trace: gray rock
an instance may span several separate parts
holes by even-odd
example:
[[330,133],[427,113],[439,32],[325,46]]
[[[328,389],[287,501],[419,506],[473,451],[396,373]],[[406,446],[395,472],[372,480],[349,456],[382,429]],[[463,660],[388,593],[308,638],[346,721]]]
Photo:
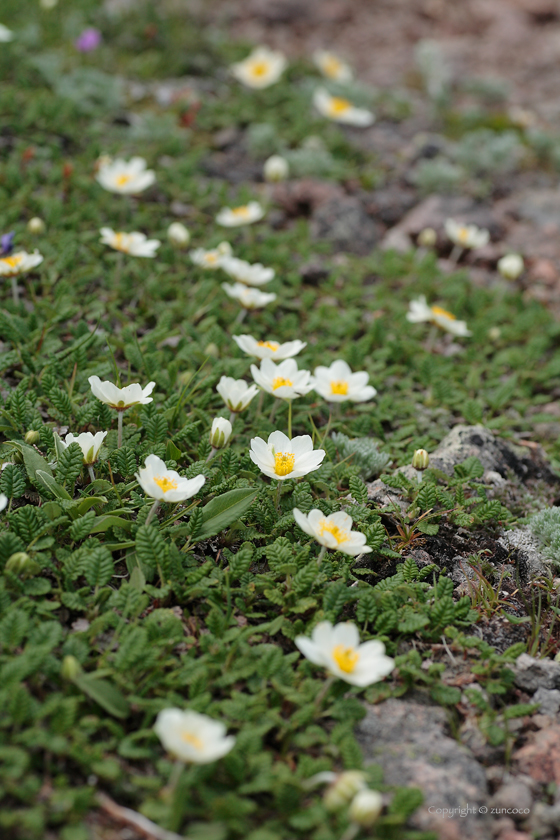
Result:
[[[517,811],[531,810],[533,803],[533,797],[528,787],[521,781],[514,779],[502,786],[492,798],[491,803],[492,807],[503,809],[507,809],[510,813]],[[523,821],[527,819],[527,814],[512,813],[512,817],[519,822]]]
[[313,238],[329,241],[336,249],[362,255],[367,255],[379,241],[382,234],[382,228],[368,215],[359,199],[349,196],[345,196],[326,201],[319,205],[313,214],[311,224],[311,231]]
[[385,784],[415,786],[422,789],[425,799],[424,803],[411,819],[411,824],[418,830],[440,832],[449,823],[440,809],[464,808],[476,809],[477,813],[471,812],[461,820],[461,836],[470,840],[486,840],[490,835],[490,817],[478,813],[478,807],[487,803],[488,795],[485,773],[469,750],[447,735],[447,716],[442,708],[393,698],[372,707],[367,707],[367,715],[358,726],[357,737],[367,761],[382,765]]
[[510,666],[515,673],[515,677],[514,682],[517,687],[532,695],[540,689],[553,690],[560,689],[560,663],[554,661],[549,659],[538,660],[523,652],[518,658],[513,666]]
[[535,703],[540,703],[539,713],[554,717],[560,709],[560,690],[556,689],[547,689],[540,686],[531,699]]
[[507,551],[517,551],[517,561],[520,566],[523,573],[523,577],[533,579],[539,575],[546,574],[552,563],[551,559],[545,557],[542,553],[541,546],[538,540],[534,536],[526,525],[525,527],[513,529],[510,531],[506,531],[498,541]]

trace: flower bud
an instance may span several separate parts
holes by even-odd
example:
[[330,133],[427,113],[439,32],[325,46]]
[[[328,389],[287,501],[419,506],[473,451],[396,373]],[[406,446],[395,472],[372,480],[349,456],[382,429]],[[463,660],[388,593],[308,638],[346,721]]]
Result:
[[58,0],[40,0],[40,7],[46,10],[49,10],[53,8],[58,4]]
[[488,329],[488,337],[493,341],[497,341],[501,336],[501,330],[499,327],[495,326]]
[[34,217],[29,220],[27,225],[27,229],[30,233],[38,235],[45,233],[46,229],[45,221],[38,217]]
[[289,172],[289,165],[286,159],[278,155],[273,155],[265,161],[263,169],[263,174],[266,181],[271,182],[277,182],[285,180],[288,176]]
[[67,654],[63,659],[61,670],[61,676],[65,679],[71,681],[75,679],[80,673],[82,669],[76,657]]
[[39,431],[35,430],[30,430],[25,433],[24,439],[25,443],[31,445],[36,444],[40,440],[40,436]]
[[228,442],[232,432],[232,425],[229,420],[221,417],[218,417],[213,420],[210,436],[210,442],[213,448],[220,449],[224,447]]
[[370,827],[376,822],[382,810],[383,804],[382,796],[379,792],[367,789],[359,791],[354,798],[349,809],[349,817],[355,823],[363,827]]
[[365,774],[360,771],[355,770],[353,771],[346,771],[340,774],[329,788],[325,791],[323,799],[325,807],[328,811],[335,811],[340,809],[346,805],[358,792],[366,787]]
[[437,239],[437,234],[435,230],[430,227],[426,227],[419,232],[418,239],[418,244],[422,247],[430,248],[435,246]]
[[412,460],[412,466],[416,471],[421,471],[426,470],[429,465],[429,456],[427,451],[423,449],[419,449],[415,451]]
[[205,355],[215,358],[218,358],[219,354],[219,347],[214,343],[212,342],[208,344],[204,350]]
[[518,254],[508,254],[500,259],[497,264],[499,273],[506,279],[511,280],[515,280],[520,276],[524,269],[524,262],[522,257]]
[[42,570],[38,563],[31,558],[26,552],[16,552],[9,557],[5,567],[6,570],[11,572],[18,576],[29,577],[36,575]]
[[190,240],[190,234],[187,228],[181,222],[175,222],[168,226],[167,236],[170,243],[174,246],[180,248],[186,246]]

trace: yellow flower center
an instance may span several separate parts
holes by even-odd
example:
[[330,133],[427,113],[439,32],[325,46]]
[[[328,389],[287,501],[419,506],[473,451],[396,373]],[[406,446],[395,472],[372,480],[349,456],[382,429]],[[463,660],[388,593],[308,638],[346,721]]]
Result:
[[116,178],[116,185],[119,187],[125,186],[131,180],[131,176],[126,174],[122,174]]
[[280,346],[278,342],[270,341],[258,341],[257,346],[261,347],[265,347],[269,349],[274,352],[278,350],[279,346]]
[[274,469],[276,474],[280,476],[285,476],[292,472],[294,467],[295,457],[294,453],[285,453],[279,452],[274,455],[275,462]]
[[12,268],[16,268],[22,261],[22,257],[19,255],[13,255],[2,258],[2,262],[7,264]]
[[343,380],[336,381],[331,381],[331,393],[338,395],[347,395],[349,387],[348,382]]
[[250,214],[249,208],[246,206],[241,206],[232,209],[232,214],[236,216],[245,218],[249,216]]
[[250,65],[250,71],[251,75],[257,78],[261,78],[267,74],[269,70],[269,63],[263,60],[259,60],[261,61],[256,61]]
[[446,318],[450,320],[456,320],[456,316],[444,309],[438,306],[432,306],[431,310],[434,315]]
[[326,75],[331,78],[336,78],[339,74],[342,66],[342,62],[334,56],[328,56],[324,61],[323,66],[323,70]]
[[349,537],[347,532],[341,529],[337,526],[327,519],[323,519],[320,523],[320,536],[326,531],[334,537],[338,544],[348,541]]
[[467,227],[461,226],[463,227],[460,227],[457,234],[457,238],[459,239],[459,242],[463,244],[467,242],[469,238],[469,230]]
[[336,646],[332,652],[333,659],[343,673],[351,673],[354,671],[359,660],[359,654],[352,648],[341,644]]
[[208,253],[204,255],[204,259],[206,263],[213,264],[217,262],[218,256],[214,253]]
[[347,100],[339,97],[332,97],[329,104],[329,111],[331,115],[338,115],[342,114],[346,112],[352,107],[351,103]]
[[180,737],[184,741],[192,746],[197,750],[201,750],[204,748],[204,744],[202,740],[197,736],[189,732],[182,732]]
[[113,246],[115,249],[127,252],[129,248],[128,238],[127,234],[120,232],[116,232],[113,242]]
[[155,482],[161,489],[165,493],[170,490],[177,489],[178,484],[176,480],[165,477],[154,477]]
[[293,382],[287,378],[281,377],[274,377],[272,384],[273,390],[277,389],[284,386],[292,386]]

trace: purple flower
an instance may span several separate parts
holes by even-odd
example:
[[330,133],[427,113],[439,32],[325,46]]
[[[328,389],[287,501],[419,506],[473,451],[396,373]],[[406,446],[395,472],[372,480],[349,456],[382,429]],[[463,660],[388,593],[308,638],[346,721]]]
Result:
[[0,236],[0,256],[6,256],[10,254],[13,249],[13,243],[14,233],[13,231]]
[[100,31],[95,28],[86,28],[75,42],[75,47],[82,52],[88,52],[93,51],[98,48],[101,43],[102,39]]

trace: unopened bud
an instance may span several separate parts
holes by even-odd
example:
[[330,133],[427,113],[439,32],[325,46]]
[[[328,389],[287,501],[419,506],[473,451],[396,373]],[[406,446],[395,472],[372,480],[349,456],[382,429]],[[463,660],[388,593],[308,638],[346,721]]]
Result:
[[349,810],[349,817],[355,823],[363,827],[370,827],[376,822],[382,810],[383,804],[382,796],[379,792],[367,789],[358,792],[351,803]]
[[174,222],[168,227],[167,236],[170,243],[174,246],[179,248],[187,245],[190,240],[190,234],[187,228],[181,222]]
[[36,430],[30,430],[25,433],[24,440],[26,444],[32,445],[37,443],[40,439],[40,433]]
[[435,246],[437,239],[437,233],[434,229],[430,227],[426,227],[419,232],[418,239],[418,244],[422,247],[430,248]]
[[427,451],[423,449],[419,449],[415,451],[412,460],[412,467],[418,471],[422,471],[428,468],[429,464],[429,456]]
[[495,326],[490,328],[489,327],[488,334],[489,338],[493,341],[497,341],[501,336],[501,330],[499,327]]
[[224,447],[228,442],[232,432],[232,423],[227,419],[219,417],[213,420],[210,436],[210,442],[213,448],[220,449]]
[[41,218],[37,217],[32,217],[28,222],[27,226],[27,230],[31,233],[37,235],[42,234],[46,231],[46,227],[45,223]]
[[500,259],[497,264],[499,273],[506,279],[511,280],[515,280],[520,276],[524,269],[524,262],[522,257],[518,254],[508,254]]
[[360,771],[355,770],[342,772],[334,782],[324,793],[323,801],[326,809],[329,811],[337,811],[346,805],[360,791],[366,787],[365,774]]
[[5,567],[6,570],[11,572],[16,575],[26,577],[30,577],[39,574],[41,570],[41,568],[38,563],[31,558],[26,552],[16,552],[9,557]]
[[82,669],[76,657],[70,655],[66,655],[63,660],[61,668],[61,676],[65,679],[71,681],[75,679],[80,673]]
[[214,343],[212,342],[208,344],[204,350],[205,355],[215,358],[219,357],[219,347]]
[[264,179],[269,182],[277,182],[285,180],[288,176],[289,172],[289,165],[286,159],[278,155],[273,155],[266,160],[263,169]]

